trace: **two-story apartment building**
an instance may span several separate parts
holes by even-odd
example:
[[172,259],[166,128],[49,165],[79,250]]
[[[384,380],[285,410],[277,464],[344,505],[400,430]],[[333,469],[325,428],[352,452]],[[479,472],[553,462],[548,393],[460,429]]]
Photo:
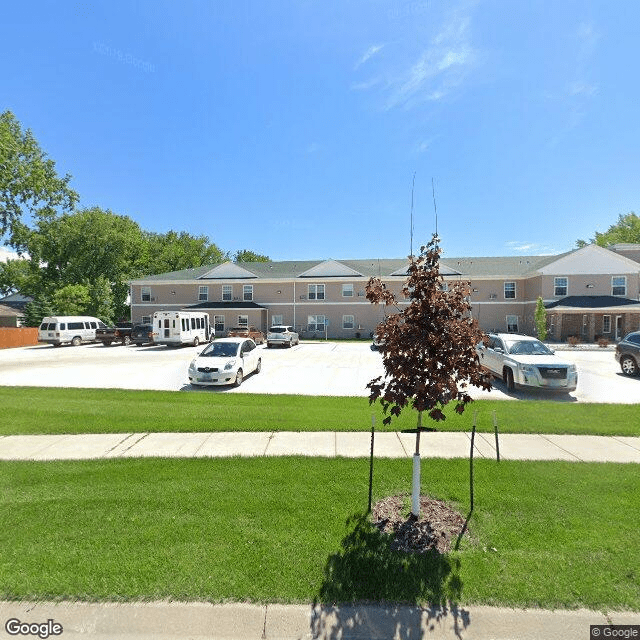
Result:
[[[303,336],[336,338],[369,337],[385,314],[396,311],[372,305],[365,297],[365,286],[370,277],[377,276],[395,293],[401,304],[406,304],[401,292],[407,273],[408,259],[291,261],[234,264],[230,262],[145,277],[131,281],[131,309],[133,322],[148,322],[156,310],[202,309],[208,312],[217,335],[222,335],[231,327],[247,325],[265,329],[276,324],[294,325]],[[542,297],[548,310],[550,338],[562,341],[573,334],[588,342],[601,335],[615,341],[631,330],[640,329],[640,245],[616,245],[607,249],[590,245],[570,252],[554,256],[442,258],[440,268],[445,282],[459,280],[470,281],[472,312],[484,330],[535,333],[534,317],[537,298]]]

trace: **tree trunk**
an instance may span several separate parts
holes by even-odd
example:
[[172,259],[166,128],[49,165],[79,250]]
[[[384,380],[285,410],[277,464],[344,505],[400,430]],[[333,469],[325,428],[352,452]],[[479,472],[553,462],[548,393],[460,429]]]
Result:
[[412,497],[412,507],[411,514],[417,519],[420,515],[420,475],[421,471],[420,452],[420,437],[422,425],[422,413],[420,410],[418,413],[416,440],[416,449],[413,458],[413,474]]

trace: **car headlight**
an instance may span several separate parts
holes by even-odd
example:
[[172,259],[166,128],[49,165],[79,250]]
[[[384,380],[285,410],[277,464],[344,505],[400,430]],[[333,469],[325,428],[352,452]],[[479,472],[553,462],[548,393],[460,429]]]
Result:
[[234,359],[229,361],[225,364],[224,369],[226,371],[230,370],[234,368],[236,364],[236,360]]
[[189,371],[195,371],[196,369],[196,367],[195,360],[191,362],[189,366]]
[[530,374],[534,374],[536,371],[535,366],[526,364],[525,365],[521,365],[521,370],[525,373]]
[[572,374],[576,374],[577,372],[577,366],[574,364],[572,364],[568,366],[568,373]]

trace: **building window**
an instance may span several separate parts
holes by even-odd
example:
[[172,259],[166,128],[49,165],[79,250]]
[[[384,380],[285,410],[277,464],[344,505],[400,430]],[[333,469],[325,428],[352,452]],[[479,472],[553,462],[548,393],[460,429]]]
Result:
[[353,329],[355,324],[354,319],[354,315],[343,315],[342,321],[342,325],[343,329]]
[[343,284],[342,287],[342,296],[345,297],[353,297],[354,295],[354,285],[352,284]]
[[308,315],[308,331],[325,331],[325,320],[326,320],[324,315]]
[[238,326],[241,327],[248,327],[249,323],[248,322],[248,315],[239,315],[238,318]]
[[568,277],[555,277],[554,280],[554,297],[564,297],[568,295]]
[[271,326],[278,326],[283,325],[283,315],[279,314],[281,315],[272,315],[271,318]]
[[442,281],[441,283],[440,281],[439,287],[440,291],[444,292],[448,292],[449,290],[449,286],[448,282]]
[[222,285],[222,300],[225,301],[232,301],[233,297],[233,289],[232,285]]
[[518,315],[507,315],[506,318],[507,332],[512,333],[518,333]]
[[151,291],[150,287],[142,287],[141,292],[141,298],[142,302],[150,302],[151,298]]
[[603,333],[610,333],[611,331],[611,316],[609,315],[603,315]]
[[626,286],[626,276],[612,276],[612,296],[626,296],[627,287]]
[[504,282],[504,299],[516,299],[516,282]]
[[325,300],[325,284],[308,284],[308,300]]
[[243,285],[243,301],[252,301],[253,299],[253,285]]
[[225,328],[225,317],[222,315],[214,315],[214,330],[216,333],[219,332],[224,332]]
[[208,301],[208,286],[199,286],[198,300],[201,301]]
[[152,321],[151,316],[142,316],[141,320],[141,324],[152,324]]

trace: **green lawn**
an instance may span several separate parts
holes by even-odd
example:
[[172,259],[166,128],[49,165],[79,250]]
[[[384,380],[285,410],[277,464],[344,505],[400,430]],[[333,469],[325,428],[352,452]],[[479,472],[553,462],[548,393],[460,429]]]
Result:
[[[371,428],[371,416],[375,413],[378,429],[383,428],[379,405],[369,406],[367,398],[236,394],[212,393],[207,391],[181,392],[19,387],[0,387],[0,405],[2,409],[0,435],[25,434],[156,432],[275,431],[365,431]],[[454,431],[470,429],[474,412],[477,412],[478,430],[493,431],[493,411],[497,414],[500,433],[554,433],[559,434],[640,435],[640,412],[637,405],[589,404],[546,401],[500,401],[480,400],[471,404],[463,416],[458,416],[449,408],[447,420],[436,425],[439,430]],[[400,418],[392,423],[392,429],[401,430],[415,427],[416,413],[406,410]]]
[[[269,459],[145,459],[43,463],[7,462],[0,465],[0,547],[0,599],[177,600],[280,602],[391,600],[415,603],[453,601],[524,607],[618,609],[640,610],[640,550],[637,533],[637,515],[640,511],[640,476],[637,465],[609,464],[476,461],[475,509],[470,521],[471,538],[450,554],[413,557],[389,551],[386,541],[361,515],[366,508],[368,473],[367,460],[291,458]],[[468,510],[468,461],[431,460],[423,462],[423,491],[453,502],[465,516]],[[383,496],[410,491],[411,461],[402,460],[376,460],[374,479],[375,494]]]

